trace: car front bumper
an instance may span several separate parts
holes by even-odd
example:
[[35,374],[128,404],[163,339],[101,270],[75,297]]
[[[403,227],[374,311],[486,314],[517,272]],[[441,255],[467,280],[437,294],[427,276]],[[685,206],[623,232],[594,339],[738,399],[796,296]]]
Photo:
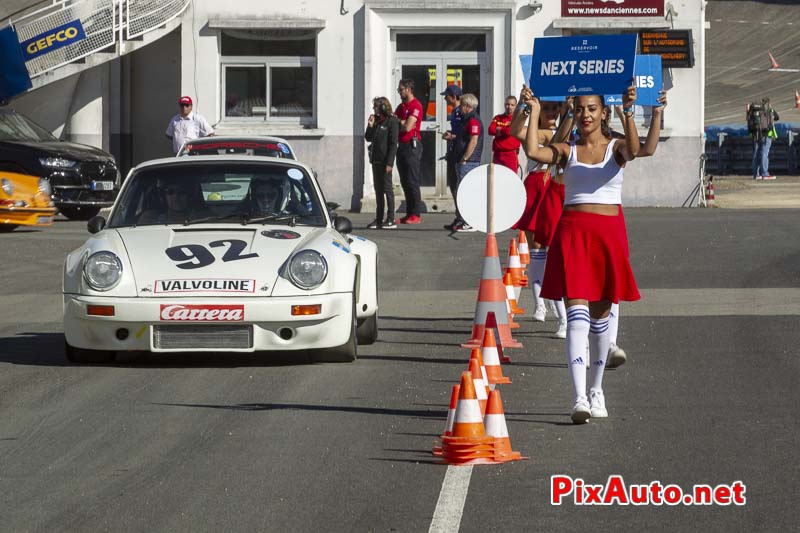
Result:
[[16,207],[10,208],[0,207],[0,224],[5,224],[31,226],[51,226],[57,209],[48,207]]
[[[118,351],[190,352],[224,352],[287,351],[329,348],[343,345],[349,339],[352,328],[353,297],[351,293],[336,293],[309,297],[193,298],[122,298],[87,296],[64,294],[64,330],[67,343],[71,346],[84,349]],[[165,347],[159,344],[160,332],[192,326],[208,338],[208,332],[222,332],[231,327],[251,327],[252,346],[201,345],[204,341],[197,340],[197,345],[182,345],[178,347]],[[162,305],[243,306],[243,320],[237,321],[161,320]],[[306,316],[293,316],[291,312],[293,305],[321,305],[320,314]],[[86,313],[89,305],[114,306],[114,316],[91,316]],[[291,339],[282,338],[281,333],[285,335],[291,330]]]

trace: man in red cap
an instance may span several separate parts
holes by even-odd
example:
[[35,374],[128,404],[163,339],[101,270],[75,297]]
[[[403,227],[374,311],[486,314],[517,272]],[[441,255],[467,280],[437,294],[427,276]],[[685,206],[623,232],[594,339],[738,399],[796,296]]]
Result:
[[506,166],[516,173],[518,166],[518,154],[520,145],[520,141],[514,136],[510,134],[510,126],[514,110],[518,101],[515,96],[511,95],[506,98],[504,106],[505,110],[505,114],[498,115],[493,118],[488,130],[489,134],[494,136],[492,148],[493,152],[493,163]]
[[176,155],[184,143],[197,138],[214,135],[214,130],[205,118],[201,115],[193,112],[193,102],[191,97],[187,96],[182,96],[179,100],[179,113],[173,116],[169,123],[165,133],[167,137],[172,141],[173,147],[173,151]]

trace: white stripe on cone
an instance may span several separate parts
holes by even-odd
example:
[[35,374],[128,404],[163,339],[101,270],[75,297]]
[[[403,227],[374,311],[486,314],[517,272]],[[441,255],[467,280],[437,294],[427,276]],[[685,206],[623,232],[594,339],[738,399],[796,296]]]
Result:
[[477,399],[460,399],[456,411],[454,424],[471,423],[483,423],[483,418],[481,412],[480,406]]
[[486,414],[484,421],[487,436],[498,438],[503,438],[509,436],[504,414]]

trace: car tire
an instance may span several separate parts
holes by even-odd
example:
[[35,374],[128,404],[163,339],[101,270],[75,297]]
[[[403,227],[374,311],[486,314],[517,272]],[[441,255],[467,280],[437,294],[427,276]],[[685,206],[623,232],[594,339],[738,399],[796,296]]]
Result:
[[347,341],[342,345],[337,347],[319,350],[312,353],[311,357],[314,362],[322,363],[323,362],[354,362],[357,358],[357,325],[356,312],[355,291],[353,291],[353,299],[351,321],[352,322],[350,335]]
[[362,320],[358,325],[357,330],[357,340],[359,345],[370,345],[375,343],[378,337],[378,313],[376,310],[375,314]]
[[4,224],[0,224],[0,233],[5,233],[10,232],[14,230],[18,227],[18,225]]
[[97,215],[101,208],[93,207],[60,207],[59,210],[61,214],[71,220],[86,221]]
[[70,345],[65,341],[65,353],[66,357],[70,362],[78,364],[106,364],[114,362],[115,358],[115,351],[93,350],[77,348]]

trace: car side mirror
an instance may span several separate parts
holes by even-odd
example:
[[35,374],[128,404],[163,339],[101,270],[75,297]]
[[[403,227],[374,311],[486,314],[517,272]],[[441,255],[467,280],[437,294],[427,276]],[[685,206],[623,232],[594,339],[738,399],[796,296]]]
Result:
[[343,235],[348,234],[352,232],[352,225],[351,221],[347,218],[342,216],[338,216],[334,218],[334,229],[338,232]]
[[99,232],[104,228],[106,224],[106,219],[102,216],[98,215],[91,218],[87,223],[87,229],[91,234],[95,234]]

